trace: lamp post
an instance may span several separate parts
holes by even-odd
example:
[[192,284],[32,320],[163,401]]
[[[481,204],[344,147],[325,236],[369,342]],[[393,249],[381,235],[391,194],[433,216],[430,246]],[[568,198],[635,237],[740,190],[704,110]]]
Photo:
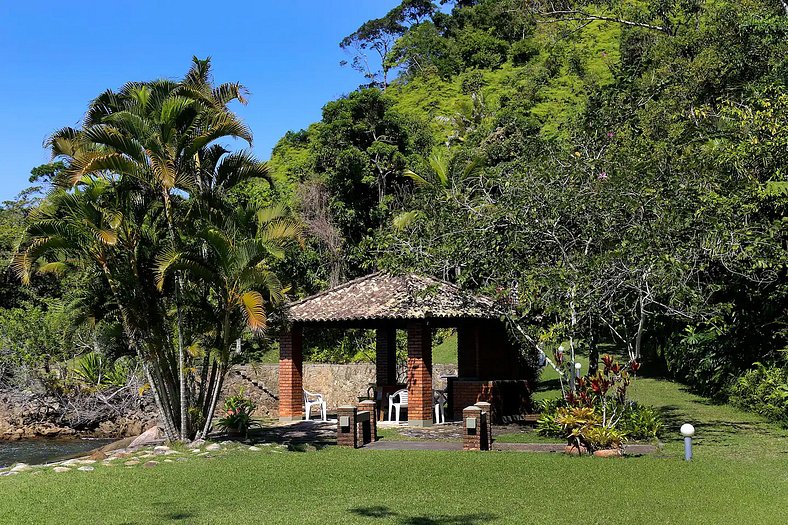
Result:
[[692,458],[692,437],[695,433],[695,429],[692,424],[687,423],[682,425],[680,429],[680,433],[684,436],[685,450],[685,461],[690,461]]

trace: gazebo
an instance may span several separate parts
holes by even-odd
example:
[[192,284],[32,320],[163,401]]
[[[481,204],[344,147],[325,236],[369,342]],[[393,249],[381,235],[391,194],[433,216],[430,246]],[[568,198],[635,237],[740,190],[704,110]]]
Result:
[[[450,418],[460,419],[463,408],[478,401],[490,401],[493,405],[493,417],[498,418],[523,414],[531,404],[527,368],[516,345],[512,344],[494,302],[489,298],[468,294],[449,282],[415,274],[397,275],[378,272],[351,281],[304,299],[289,304],[286,310],[288,325],[280,337],[279,392],[279,421],[300,421],[304,415],[302,383],[302,336],[304,328],[376,329],[376,377],[374,381],[378,403],[385,403],[388,394],[407,386],[409,400],[408,425],[427,426],[433,424],[432,330],[436,328],[456,328],[458,336],[458,375],[448,379],[447,393]],[[407,385],[396,385],[396,333],[398,329],[407,330]]]

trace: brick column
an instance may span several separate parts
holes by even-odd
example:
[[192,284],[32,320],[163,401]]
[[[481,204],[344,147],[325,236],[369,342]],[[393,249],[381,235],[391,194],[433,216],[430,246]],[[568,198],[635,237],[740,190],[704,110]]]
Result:
[[370,412],[369,427],[369,437],[362,433],[362,441],[364,444],[377,441],[377,422],[376,403],[372,400],[366,400],[358,403],[358,412]]
[[482,445],[483,449],[490,450],[492,449],[492,423],[491,404],[487,402],[477,402],[475,406],[479,407],[482,412],[484,423],[481,436]]
[[394,385],[396,382],[396,329],[392,328],[378,328],[376,331],[376,385],[383,386]]
[[408,372],[408,423],[412,426],[429,426],[433,424],[433,397],[431,332],[425,321],[415,321],[409,323],[407,327],[408,339],[408,358],[407,362]]
[[303,419],[302,360],[302,331],[300,326],[292,326],[290,331],[283,333],[280,337],[279,391],[279,419],[283,422],[297,421]]
[[[482,413],[480,408],[476,406],[468,406],[462,411],[463,425],[463,450],[482,450],[482,441],[481,437],[482,423]],[[470,421],[474,425],[469,425]]]
[[356,407],[352,406],[342,406],[337,409],[337,445],[346,447],[357,448],[358,444],[357,413]]

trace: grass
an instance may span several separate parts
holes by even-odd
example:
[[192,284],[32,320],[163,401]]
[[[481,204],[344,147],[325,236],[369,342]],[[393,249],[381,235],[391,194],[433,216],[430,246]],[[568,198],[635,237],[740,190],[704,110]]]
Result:
[[[114,524],[176,523],[350,524],[396,525],[520,524],[618,523],[647,524],[785,523],[785,503],[788,499],[788,431],[726,405],[717,405],[685,391],[679,384],[659,379],[639,378],[631,389],[634,399],[656,406],[666,418],[663,452],[654,456],[608,460],[590,457],[574,458],[556,454],[503,452],[484,453],[348,450],[331,447],[315,452],[235,451],[226,455],[158,465],[154,468],[97,466],[95,472],[40,473],[0,478],[0,523],[91,523]],[[682,422],[692,422],[697,428],[695,459],[689,463],[682,461],[682,442],[677,429]],[[540,395],[551,396],[551,373],[546,372]]]
[[456,365],[458,360],[457,353],[457,335],[455,331],[453,331],[447,335],[440,344],[435,345],[433,348],[432,358],[434,364],[451,364]]

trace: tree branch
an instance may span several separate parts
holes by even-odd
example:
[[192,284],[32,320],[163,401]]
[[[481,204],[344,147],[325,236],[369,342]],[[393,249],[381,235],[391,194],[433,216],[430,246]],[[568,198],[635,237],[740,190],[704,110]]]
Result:
[[[542,17],[558,17],[553,19],[539,20],[537,22],[546,23],[551,23],[569,21],[603,21],[612,22],[634,27],[638,27],[662,32],[669,35],[673,35],[671,29],[666,27],[618,18],[592,14],[579,10],[555,10],[557,11],[541,12],[537,14]],[[788,5],[785,0],[779,0],[785,5],[788,13]]]

